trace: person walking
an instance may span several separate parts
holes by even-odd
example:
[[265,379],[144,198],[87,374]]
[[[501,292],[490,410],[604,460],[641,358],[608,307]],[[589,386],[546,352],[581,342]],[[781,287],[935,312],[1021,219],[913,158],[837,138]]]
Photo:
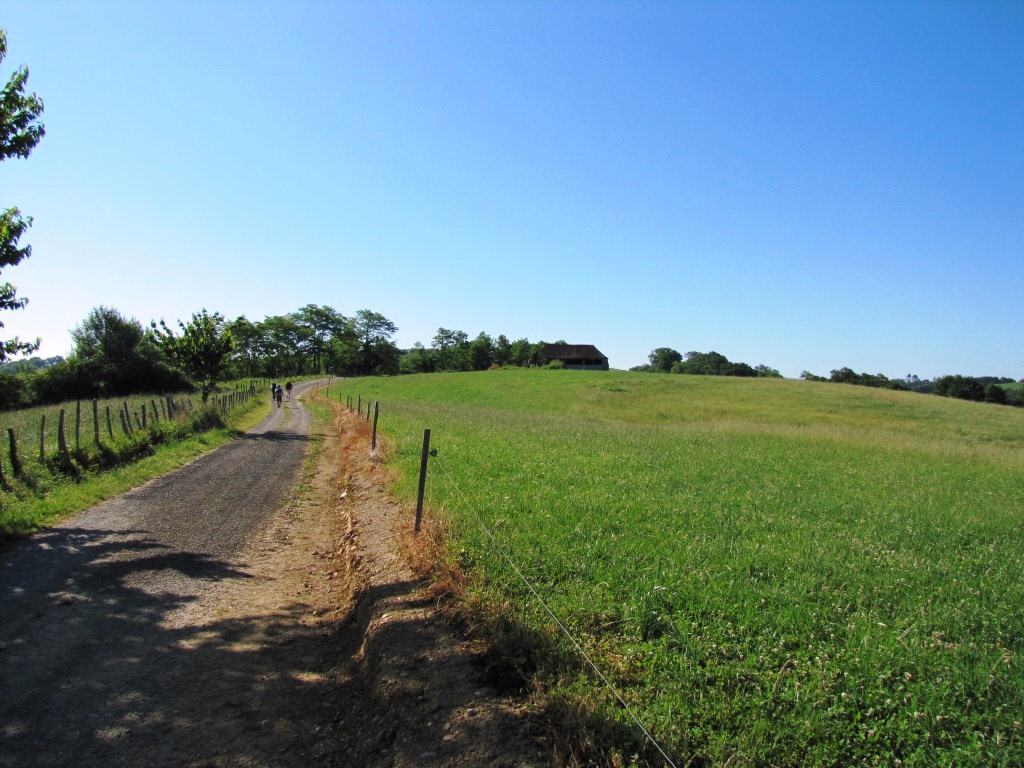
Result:
[[283,394],[284,390],[280,387],[277,387],[276,392],[276,403],[278,408],[280,408],[282,404],[283,398]]
[[292,381],[288,381],[285,386],[285,389],[287,393],[287,398],[290,402],[293,386]]

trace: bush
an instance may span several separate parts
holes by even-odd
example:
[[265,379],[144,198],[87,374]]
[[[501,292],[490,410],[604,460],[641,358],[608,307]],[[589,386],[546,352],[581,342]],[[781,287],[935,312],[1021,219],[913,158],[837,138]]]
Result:
[[0,411],[14,410],[27,406],[30,395],[28,383],[28,378],[22,374],[0,374]]

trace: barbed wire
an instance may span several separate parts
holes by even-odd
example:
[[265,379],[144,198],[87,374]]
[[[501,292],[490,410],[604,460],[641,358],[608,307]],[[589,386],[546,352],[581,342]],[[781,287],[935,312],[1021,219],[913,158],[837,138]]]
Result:
[[475,505],[456,482],[437,455],[434,455],[435,462],[455,491],[472,514],[497,551],[508,564],[543,609],[602,683],[622,707],[629,717],[671,768],[678,768],[674,762],[637,716],[632,709],[579,642],[541,596],[504,548],[479,514]]

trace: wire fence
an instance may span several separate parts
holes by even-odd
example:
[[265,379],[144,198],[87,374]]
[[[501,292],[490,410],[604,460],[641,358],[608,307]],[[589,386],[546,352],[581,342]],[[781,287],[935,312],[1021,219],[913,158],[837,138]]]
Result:
[[[642,735],[645,741],[653,747],[668,766],[677,768],[676,764],[626,701],[624,697],[568,628],[565,621],[559,617],[519,566],[508,549],[504,546],[478,511],[482,504],[479,499],[473,498],[463,490],[440,458],[437,450],[430,450],[430,429],[424,431],[423,451],[417,508],[416,530],[418,531],[421,517],[428,455],[433,458],[435,464],[456,496],[470,513],[477,524],[495,550],[511,569],[543,612],[553,623],[559,632],[569,643],[584,664],[621,707],[629,719]],[[361,396],[355,402],[351,396],[347,399],[347,407],[355,412],[359,419],[365,418],[369,421],[371,412],[374,416],[373,445],[372,450],[376,449],[376,423],[380,411],[379,402],[367,402],[364,408]]]
[[[135,430],[148,428],[149,424],[170,421],[193,412],[197,404],[192,398],[181,395],[137,395],[132,397],[73,401],[51,406],[43,406],[0,414],[0,436],[5,442],[15,440],[23,456],[41,460],[66,446],[75,450],[87,443],[116,440],[119,436],[131,436]],[[255,384],[237,386],[230,391],[211,396],[208,404],[224,413],[249,401],[258,391]]]

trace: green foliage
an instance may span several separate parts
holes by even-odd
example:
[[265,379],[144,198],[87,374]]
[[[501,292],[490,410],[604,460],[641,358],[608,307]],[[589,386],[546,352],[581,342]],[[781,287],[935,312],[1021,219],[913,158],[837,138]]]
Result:
[[939,395],[949,397],[980,402],[985,400],[985,386],[974,377],[958,375],[942,376],[934,381],[934,392]]
[[50,385],[52,392],[37,399],[39,403],[56,402],[69,399],[100,397],[117,397],[143,392],[178,392],[189,388],[189,383],[182,374],[171,369],[151,336],[147,335],[139,320],[125,318],[116,309],[100,306],[90,311],[86,318],[70,332],[74,346],[66,375],[57,365],[43,372],[43,379],[73,376],[72,381],[62,387],[55,383]]
[[[39,119],[44,107],[42,100],[35,94],[25,94],[29,70],[22,65],[13,73],[0,92],[0,161],[15,157],[27,158],[46,132]],[[17,207],[0,210],[0,268],[17,265],[31,254],[31,246],[18,244],[31,224],[31,217],[24,217]],[[0,342],[0,362],[14,355],[32,351],[38,348],[40,342],[22,342],[16,338]],[[24,308],[27,299],[17,297],[15,286],[4,282],[0,287],[0,310]],[[0,29],[0,65],[7,54],[6,30]]]
[[[668,369],[673,373],[695,375],[781,378],[781,374],[776,370],[765,365],[759,365],[755,368],[746,363],[729,361],[725,356],[713,351],[706,353],[691,351],[686,354],[684,358],[675,360]],[[648,370],[661,371],[669,357],[674,358],[680,354],[668,348],[660,348],[650,353],[651,364]]]
[[0,411],[9,411],[27,406],[30,402],[30,394],[31,390],[29,377],[22,374],[1,373],[0,378]]
[[161,319],[159,326],[154,322],[152,326],[154,339],[168,357],[199,385],[203,402],[207,402],[209,395],[226,376],[234,344],[230,329],[226,325],[222,316],[218,313],[209,314],[205,308],[199,313],[194,313],[188,325],[179,320],[180,336],[174,334]]
[[674,365],[681,363],[683,359],[682,354],[673,349],[665,347],[661,347],[653,350],[648,357],[651,371],[667,373],[671,371]]
[[[539,664],[540,683],[581,707],[595,707],[600,719],[633,734],[620,708],[581,667],[564,662],[574,653],[505,560],[507,553],[679,764],[812,766],[885,765],[1018,765],[1024,763],[1020,710],[1024,679],[1017,657],[1024,651],[1024,559],[1018,546],[1019,510],[1024,508],[1024,413],[880,389],[816,387],[779,379],[726,379],[565,372],[552,378],[529,370],[358,381],[362,396],[380,401],[404,496],[414,494],[422,429],[430,426],[439,454],[430,470],[429,505],[451,518],[456,552],[477,595],[550,646],[521,651]],[[644,754],[640,737],[617,749]]]
[[830,371],[830,382],[852,384],[863,386],[901,390],[907,390],[907,385],[901,380],[890,380],[883,374],[874,374],[858,373],[847,367]]
[[31,373],[55,365],[63,361],[63,357],[57,356],[43,359],[35,356],[30,358],[0,363],[0,374]]

